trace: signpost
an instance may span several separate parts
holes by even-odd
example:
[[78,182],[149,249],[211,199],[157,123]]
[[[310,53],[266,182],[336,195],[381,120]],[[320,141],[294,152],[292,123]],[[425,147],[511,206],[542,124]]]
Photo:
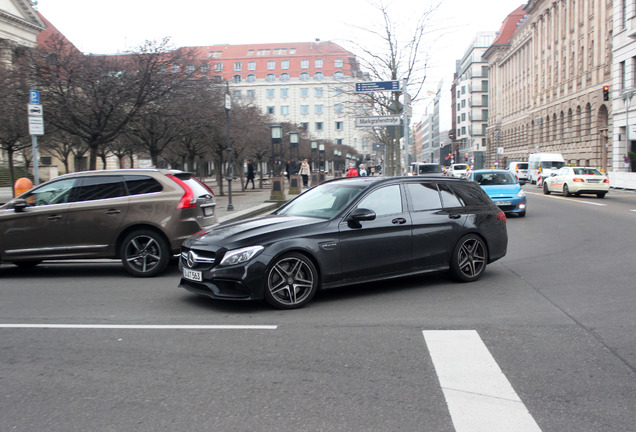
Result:
[[356,117],[355,122],[355,127],[375,127],[396,126],[400,126],[401,116],[399,115],[390,115],[386,116],[378,116]]
[[356,92],[365,92],[388,91],[401,91],[400,86],[400,80],[394,80],[392,81],[366,82],[360,82],[356,83]]
[[44,126],[42,105],[40,103],[40,98],[39,91],[35,90],[30,90],[29,94],[28,115],[29,132],[32,138],[32,147],[33,169],[34,184],[36,187],[39,183],[39,161],[38,152],[37,135],[41,136],[44,135]]

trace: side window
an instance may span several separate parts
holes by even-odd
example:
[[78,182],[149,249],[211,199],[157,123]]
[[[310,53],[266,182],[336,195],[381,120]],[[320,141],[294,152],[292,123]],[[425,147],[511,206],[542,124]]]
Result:
[[121,176],[96,176],[94,177],[85,177],[81,179],[81,184],[78,189],[77,193],[74,193],[74,201],[88,201],[114,198],[126,195],[123,180]]
[[436,183],[410,183],[406,186],[411,200],[413,211],[422,211],[442,208],[440,197]]
[[53,182],[52,182],[35,189],[21,196],[23,197],[29,206],[42,206],[52,204],[56,204],[69,202],[72,188],[76,183],[78,179],[65,179]]
[[456,183],[458,184],[452,184],[451,187],[455,193],[466,206],[479,206],[490,205],[490,199],[481,187],[474,187],[469,184]]
[[399,185],[392,185],[390,186],[383,187],[372,192],[364,198],[362,200],[357,207],[373,210],[377,216],[399,213],[403,212],[402,205],[402,200]]
[[445,208],[462,207],[464,204],[456,194],[452,191],[448,185],[444,184],[440,184],[438,185],[442,199],[443,207]]
[[151,193],[160,192],[163,190],[162,185],[155,179],[149,176],[135,175],[124,175],[124,180],[128,189],[129,195],[134,195]]

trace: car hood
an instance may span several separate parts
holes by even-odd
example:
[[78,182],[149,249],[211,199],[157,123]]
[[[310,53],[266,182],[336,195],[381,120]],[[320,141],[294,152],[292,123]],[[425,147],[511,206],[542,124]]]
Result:
[[257,244],[266,244],[274,237],[278,239],[293,236],[297,232],[306,234],[309,227],[329,223],[324,219],[294,216],[287,216],[269,215],[252,219],[220,225],[192,236],[184,245],[188,247],[200,247],[205,246],[224,247],[229,249]]
[[487,185],[481,186],[488,196],[492,198],[497,198],[514,196],[521,190],[521,186],[518,184],[512,184],[508,185]]

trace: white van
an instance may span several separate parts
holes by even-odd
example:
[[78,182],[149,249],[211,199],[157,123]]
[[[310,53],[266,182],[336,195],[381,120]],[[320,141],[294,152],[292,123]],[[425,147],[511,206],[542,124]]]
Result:
[[528,180],[528,163],[526,162],[514,161],[516,162],[510,162],[508,166],[508,171],[512,172],[519,180]]
[[529,155],[528,162],[528,181],[532,184],[536,183],[538,178],[540,177],[544,178],[550,176],[550,174],[565,166],[565,162],[563,157],[561,154],[553,153],[534,153]]

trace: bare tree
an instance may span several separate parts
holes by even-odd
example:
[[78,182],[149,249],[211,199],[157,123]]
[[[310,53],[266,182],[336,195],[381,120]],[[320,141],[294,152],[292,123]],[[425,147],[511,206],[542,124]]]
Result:
[[[413,9],[408,9],[412,19],[410,29],[404,19],[396,19],[398,2],[386,3],[382,0],[378,0],[372,3],[380,15],[381,26],[371,25],[361,29],[366,35],[363,45],[352,42],[356,48],[358,58],[362,69],[368,72],[371,79],[380,81],[395,80],[406,80],[407,88],[402,90],[409,95],[411,102],[415,102],[423,91],[426,75],[428,55],[424,47],[425,37],[431,32],[430,24],[435,12],[441,4],[441,0],[432,0],[427,3],[419,3],[425,7],[421,14],[413,15]],[[385,167],[388,175],[398,175],[401,170],[401,158],[399,142],[399,134],[389,135],[386,130],[377,130],[375,139],[386,144]],[[399,114],[403,108],[403,103],[399,103],[399,92],[378,92],[365,95],[380,115]]]

